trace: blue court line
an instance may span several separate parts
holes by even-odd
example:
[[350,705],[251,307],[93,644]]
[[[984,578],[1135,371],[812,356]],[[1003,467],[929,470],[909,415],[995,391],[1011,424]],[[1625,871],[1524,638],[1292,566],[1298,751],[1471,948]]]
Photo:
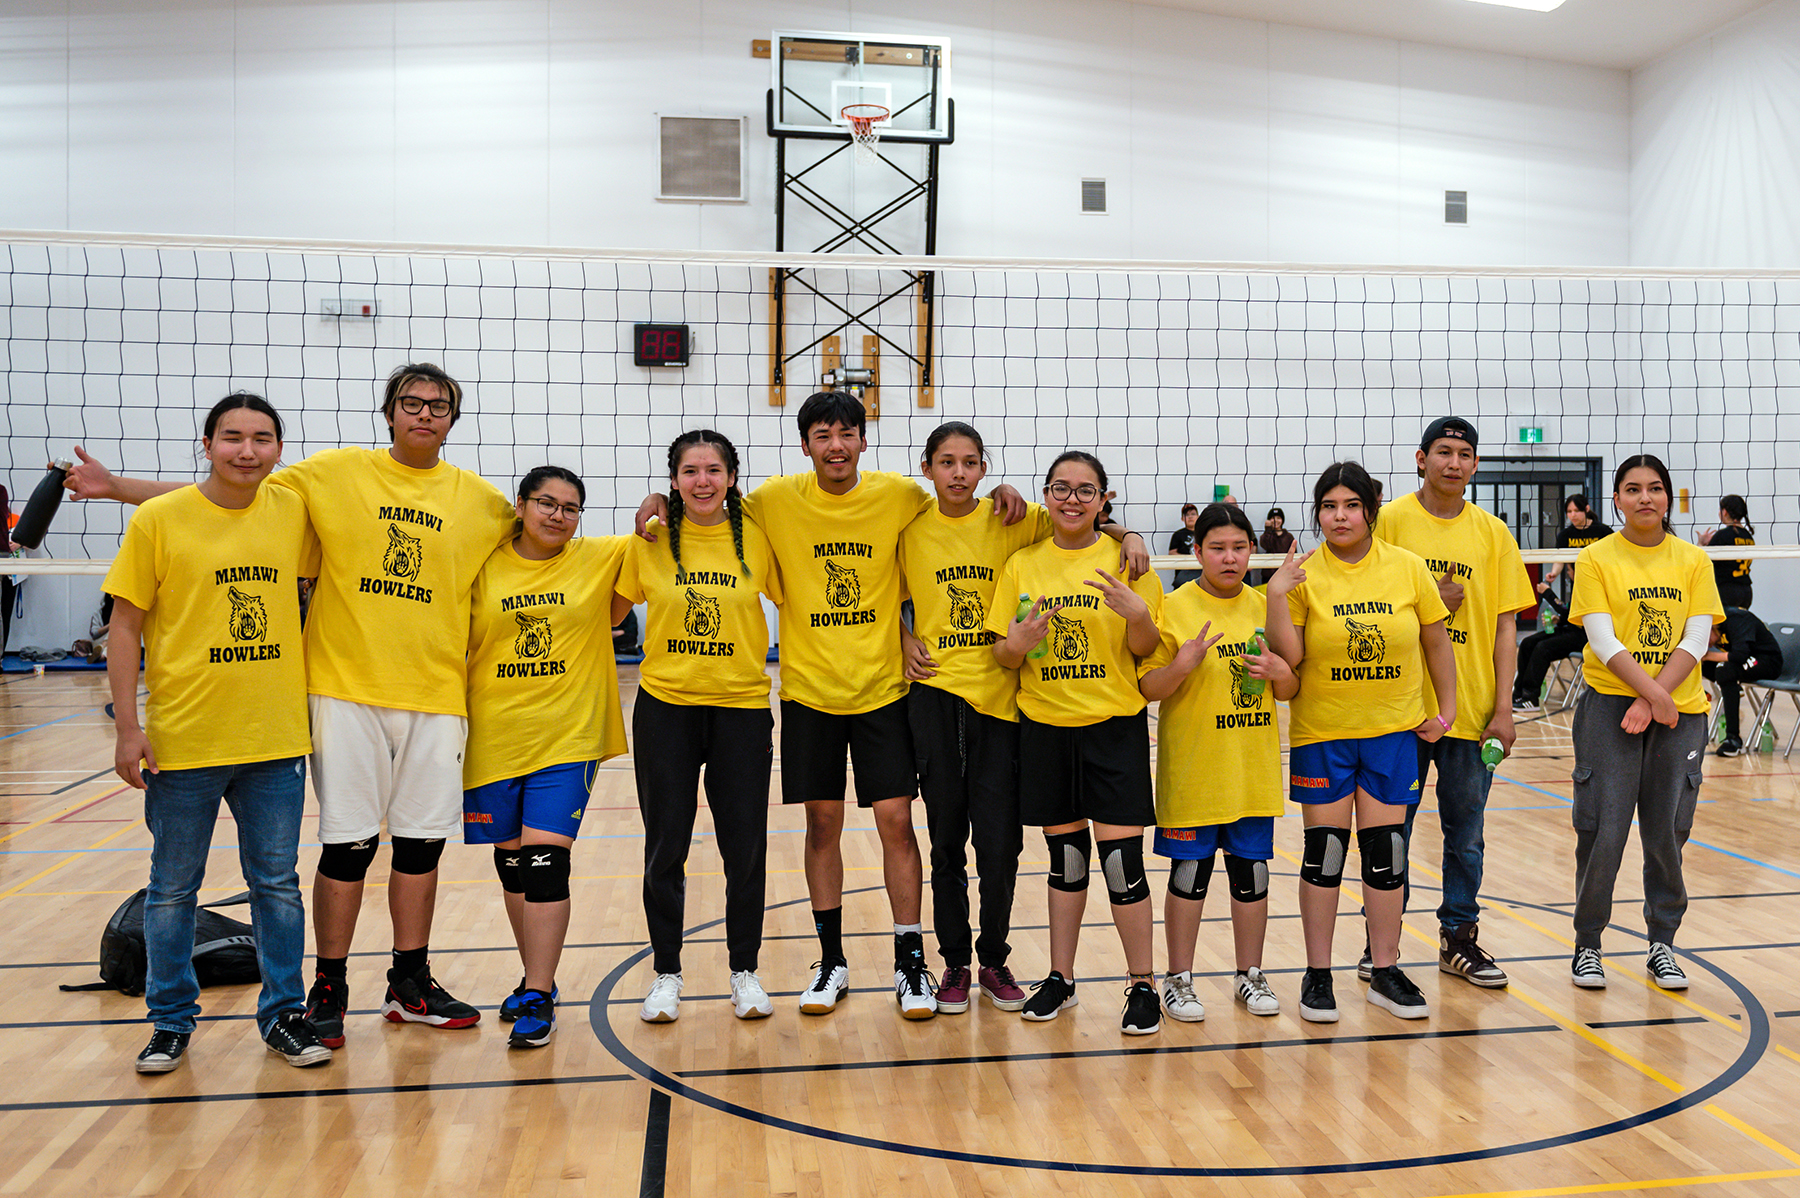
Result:
[[0,740],[8,739],[57,724],[81,716],[92,714],[91,710],[84,709],[35,726],[0,736]]

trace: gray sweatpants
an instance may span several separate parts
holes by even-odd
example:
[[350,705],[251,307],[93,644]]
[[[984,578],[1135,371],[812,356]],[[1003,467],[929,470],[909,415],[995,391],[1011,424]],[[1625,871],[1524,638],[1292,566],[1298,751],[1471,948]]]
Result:
[[1614,884],[1634,816],[1638,820],[1643,858],[1644,918],[1650,941],[1672,944],[1688,904],[1682,872],[1682,852],[1694,819],[1707,734],[1705,714],[1681,714],[1675,729],[1653,722],[1641,735],[1626,734],[1619,725],[1633,699],[1589,691],[1577,703],[1572,729],[1575,751],[1573,825],[1576,832],[1576,899],[1573,916],[1576,946],[1598,950],[1612,911]]

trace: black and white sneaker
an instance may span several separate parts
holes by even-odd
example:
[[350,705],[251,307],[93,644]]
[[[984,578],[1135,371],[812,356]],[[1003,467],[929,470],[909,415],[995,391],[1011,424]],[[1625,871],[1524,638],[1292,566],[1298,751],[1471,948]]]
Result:
[[380,1013],[388,1020],[394,1022],[414,1022],[441,1029],[459,1029],[473,1026],[479,1022],[480,1014],[475,1007],[453,997],[438,984],[428,970],[415,976],[398,976],[390,969],[388,989]]
[[149,1042],[136,1058],[135,1068],[138,1073],[166,1073],[179,1067],[190,1040],[190,1034],[156,1029]]
[[1153,1034],[1160,1030],[1162,1004],[1155,988],[1149,982],[1137,981],[1131,984],[1125,993],[1125,1003],[1122,1014],[1121,1031],[1127,1035],[1144,1035]]
[[324,1045],[331,1048],[343,1047],[345,1041],[344,1022],[347,1007],[348,989],[347,979],[317,974],[308,996],[304,1014]]
[[1689,984],[1687,977],[1680,967],[1669,944],[1655,942],[1650,945],[1646,960],[1646,968],[1655,984],[1666,991],[1685,990]]
[[1052,971],[1047,978],[1031,987],[1033,992],[1021,1009],[1022,1018],[1029,1021],[1048,1021],[1056,1019],[1062,1010],[1079,1005],[1074,984],[1066,980],[1060,972]]
[[1721,742],[1717,750],[1717,756],[1728,758],[1742,755],[1745,751],[1742,741],[1735,737],[1730,737]]
[[834,1010],[839,1000],[849,992],[847,964],[841,961],[821,961],[814,964],[815,973],[811,985],[800,995],[800,1009],[804,1014],[820,1015],[827,1014]]
[[1471,923],[1440,930],[1440,971],[1461,977],[1477,986],[1487,988],[1505,988],[1509,981],[1507,974],[1477,943],[1477,924]]
[[1429,1007],[1422,993],[1397,966],[1375,968],[1366,1001],[1404,1019],[1421,1019],[1429,1016]]
[[1577,948],[1571,963],[1571,980],[1576,986],[1589,989],[1606,989],[1607,983],[1600,953],[1594,948]]
[[1512,701],[1512,708],[1514,712],[1527,713],[1533,713],[1540,711],[1540,706],[1537,701],[1529,697],[1515,696]]
[[911,1020],[924,1020],[933,1018],[937,1013],[936,988],[930,972],[922,959],[911,958],[895,963],[895,993],[897,1003],[904,1018]]
[[1339,1019],[1330,970],[1308,967],[1303,977],[1300,995],[1300,1014],[1304,1020],[1317,1023],[1335,1023]]
[[265,1043],[269,1052],[282,1057],[292,1066],[305,1067],[329,1063],[334,1053],[321,1040],[316,1030],[300,1010],[292,1010],[280,1014],[265,1037]]
[[1372,953],[1370,944],[1366,938],[1365,943],[1357,967],[1357,978],[1364,983],[1371,981],[1373,972]]

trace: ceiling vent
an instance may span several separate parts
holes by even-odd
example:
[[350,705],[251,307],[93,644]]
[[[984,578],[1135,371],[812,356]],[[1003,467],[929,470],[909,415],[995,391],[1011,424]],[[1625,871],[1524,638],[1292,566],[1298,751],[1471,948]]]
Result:
[[1107,214],[1107,187],[1105,179],[1087,178],[1081,181],[1081,212],[1085,214]]
[[660,169],[659,200],[697,202],[746,202],[743,172],[745,117],[660,116]]
[[1448,191],[1444,192],[1444,223],[1455,225],[1468,225],[1468,193],[1464,191]]

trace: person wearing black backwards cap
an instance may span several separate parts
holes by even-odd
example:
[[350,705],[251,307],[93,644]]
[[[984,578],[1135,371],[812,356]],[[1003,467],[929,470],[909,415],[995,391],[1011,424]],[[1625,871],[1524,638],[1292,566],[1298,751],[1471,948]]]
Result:
[[[1445,623],[1456,660],[1456,721],[1437,742],[1419,741],[1419,775],[1422,783],[1434,761],[1438,768],[1437,801],[1443,836],[1443,899],[1437,911],[1440,925],[1440,970],[1487,988],[1507,986],[1507,974],[1477,942],[1478,901],[1484,862],[1483,821],[1492,775],[1482,757],[1482,744],[1493,739],[1509,753],[1516,735],[1510,705],[1497,697],[1510,692],[1517,660],[1516,611],[1533,606],[1535,595],[1518,546],[1504,522],[1466,500],[1465,492],[1479,465],[1476,430],[1464,419],[1452,416],[1436,419],[1425,431],[1415,458],[1422,487],[1385,506],[1374,536],[1421,555],[1438,583],[1439,593],[1450,613]],[[1406,826],[1409,843],[1416,806],[1408,808]]]

